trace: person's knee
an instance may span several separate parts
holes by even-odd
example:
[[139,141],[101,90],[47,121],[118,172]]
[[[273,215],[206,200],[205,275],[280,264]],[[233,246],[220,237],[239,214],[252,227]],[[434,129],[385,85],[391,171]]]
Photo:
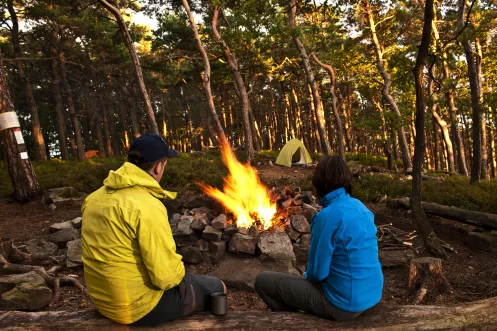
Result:
[[259,290],[263,289],[264,285],[267,283],[268,277],[270,273],[265,271],[257,275],[254,282],[254,287],[257,291],[258,288]]

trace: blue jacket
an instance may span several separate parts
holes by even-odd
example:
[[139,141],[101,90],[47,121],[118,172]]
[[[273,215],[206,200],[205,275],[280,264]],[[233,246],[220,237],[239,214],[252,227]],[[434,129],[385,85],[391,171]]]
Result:
[[350,197],[342,187],[327,194],[321,201],[323,209],[314,216],[311,226],[311,242],[307,269],[303,276],[312,282],[321,284],[328,301],[341,310],[352,312],[361,312],[375,305],[382,299],[383,276],[378,256],[378,247],[373,213],[363,204],[358,200]]

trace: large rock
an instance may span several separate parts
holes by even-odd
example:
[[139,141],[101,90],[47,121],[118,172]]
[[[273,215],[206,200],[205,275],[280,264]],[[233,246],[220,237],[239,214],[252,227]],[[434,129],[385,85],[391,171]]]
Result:
[[258,239],[250,236],[239,233],[234,234],[229,242],[228,250],[233,253],[244,253],[254,255]]
[[51,233],[54,233],[64,229],[70,229],[74,228],[74,227],[71,221],[68,221],[64,222],[56,223],[52,224],[49,228],[49,232]]
[[28,273],[4,276],[0,277],[0,310],[26,310],[30,311],[42,309],[48,305],[52,299],[52,291],[47,286],[44,280],[40,275],[33,271]]
[[300,264],[304,264],[308,262],[308,248],[304,248],[303,246],[298,244],[294,244],[293,247],[296,259],[297,264],[302,265]]
[[179,247],[188,246],[192,246],[197,244],[197,236],[193,232],[189,234],[183,234],[173,233],[173,237],[176,243],[176,246]]
[[209,241],[220,241],[222,237],[222,232],[216,229],[211,226],[207,226],[202,234],[203,238]]
[[485,251],[496,252],[497,250],[497,235],[483,233],[477,232],[469,232],[466,241],[466,243],[469,247]]
[[211,226],[219,230],[224,230],[227,226],[227,218],[225,214],[221,214],[212,220]]
[[293,249],[292,243],[289,237],[284,233],[266,233],[261,235],[257,244],[257,251],[263,264],[268,264],[270,265],[275,264],[290,267],[296,265],[296,258]]
[[209,251],[213,252],[214,253],[221,253],[224,255],[225,250],[226,252],[226,242],[224,241],[221,241],[217,242],[210,242],[209,245]]
[[189,263],[198,264],[202,262],[202,255],[200,250],[199,247],[191,246],[184,246],[186,247],[181,247],[179,250],[179,254],[183,256],[183,261]]
[[181,217],[175,232],[178,235],[184,235],[186,236],[191,234],[192,232],[191,226],[194,219],[192,216],[181,216]]
[[238,232],[238,230],[236,226],[237,225],[231,224],[229,225],[224,229],[224,233],[228,235],[232,235]]
[[197,246],[198,246],[200,251],[202,252],[206,252],[209,251],[209,242],[204,239],[199,239],[197,242]]
[[203,251],[202,256],[205,262],[209,264],[215,264],[219,262],[223,257],[225,253],[226,249],[226,244],[225,240],[220,242],[210,242],[209,245],[209,252],[204,252]]
[[310,233],[310,225],[309,223],[304,216],[300,215],[291,215],[290,218],[291,224],[293,228],[297,231],[301,233]]
[[44,239],[32,239],[27,242],[26,246],[26,250],[30,255],[31,253],[34,257],[41,258],[45,258],[54,254],[58,250],[58,246],[55,243],[49,242]]
[[66,260],[66,266],[70,268],[82,265],[82,254],[81,239],[75,239],[77,240],[70,241],[67,243]]
[[83,198],[84,194],[81,193],[72,187],[63,187],[59,188],[55,188],[47,190],[48,196],[53,202],[57,202],[71,200],[77,200]]
[[52,242],[58,245],[59,248],[64,248],[66,245],[66,243],[72,240],[78,239],[80,236],[79,232],[75,229],[71,227],[71,228],[64,229],[51,234],[48,237],[48,241]]

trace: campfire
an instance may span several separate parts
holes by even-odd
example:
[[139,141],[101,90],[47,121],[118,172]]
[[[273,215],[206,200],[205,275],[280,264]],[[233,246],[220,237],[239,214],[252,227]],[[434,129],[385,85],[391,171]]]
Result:
[[229,170],[229,174],[224,180],[223,191],[203,183],[197,183],[207,195],[212,197],[218,201],[229,211],[234,215],[237,226],[248,229],[254,225],[261,230],[267,230],[275,226],[277,210],[276,201],[271,201],[268,190],[261,182],[258,176],[257,170],[250,166],[250,164],[243,164],[238,161],[227,141],[220,141],[222,160]]

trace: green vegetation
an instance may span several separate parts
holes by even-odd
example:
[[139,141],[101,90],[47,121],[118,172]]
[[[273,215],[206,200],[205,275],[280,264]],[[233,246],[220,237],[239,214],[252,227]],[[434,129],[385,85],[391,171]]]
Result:
[[[89,193],[99,188],[111,169],[115,170],[123,164],[125,158],[92,158],[83,162],[75,161],[62,161],[56,158],[46,162],[34,162],[33,164],[42,189],[71,186],[82,192]],[[478,211],[497,213],[497,180],[484,181],[476,185],[469,185],[466,177],[460,176],[445,176],[442,182],[428,180],[423,182],[423,201],[431,202]],[[170,159],[161,184],[164,188],[174,191],[184,191],[201,192],[194,181],[201,181],[210,185],[218,187],[222,187],[222,178],[228,173],[221,160],[218,150],[211,150],[204,153],[181,154],[178,158]],[[403,180],[395,174],[375,174],[373,175],[361,175],[361,179],[354,179],[353,196],[365,202],[371,201],[379,194],[385,194],[392,198],[410,196],[412,182],[408,180]],[[303,190],[312,190],[311,180],[312,173],[300,179],[283,178],[270,182],[265,182],[266,185],[290,186],[299,187]],[[12,185],[7,170],[5,162],[0,162],[0,197],[12,193]],[[359,160],[369,165],[383,165],[383,159],[378,157],[359,155],[347,155],[348,160]],[[278,152],[266,151],[258,154],[258,161],[274,161]],[[247,160],[245,151],[238,151],[236,156],[242,160]]]

